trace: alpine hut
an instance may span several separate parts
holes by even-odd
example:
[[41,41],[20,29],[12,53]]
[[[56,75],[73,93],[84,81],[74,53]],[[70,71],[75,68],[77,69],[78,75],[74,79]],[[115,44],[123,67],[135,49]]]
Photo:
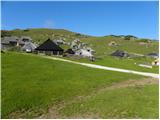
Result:
[[130,55],[126,52],[121,50],[117,50],[111,54],[112,56],[121,57],[128,57]]
[[45,53],[47,55],[62,55],[64,50],[51,40],[49,39],[47,40],[38,47],[35,49],[38,53]]
[[75,52],[70,48],[66,50],[65,53],[71,54],[75,54]]
[[159,58],[159,54],[157,53],[149,53],[148,56],[152,58]]
[[34,43],[30,42],[25,42],[25,45],[20,49],[23,51],[29,52],[33,52],[36,47],[36,45]]

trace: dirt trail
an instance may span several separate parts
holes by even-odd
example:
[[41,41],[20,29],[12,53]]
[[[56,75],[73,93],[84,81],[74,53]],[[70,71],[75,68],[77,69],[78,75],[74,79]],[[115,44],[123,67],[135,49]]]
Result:
[[159,74],[144,72],[136,71],[132,70],[122,69],[118,68],[110,67],[99,65],[94,64],[84,63],[74,61],[68,60],[62,58],[58,58],[51,56],[53,57],[49,56],[42,56],[41,54],[41,57],[50,59],[55,60],[67,62],[75,64],[77,64],[88,67],[93,68],[107,70],[120,72],[134,74],[145,76],[156,78],[159,78]]
[[[55,105],[54,106],[49,108],[47,113],[42,115],[43,116],[37,117],[40,118],[46,118],[46,119],[50,118],[54,119],[58,118],[62,118],[63,117],[59,115],[58,111],[68,105],[70,105],[77,102],[82,101],[84,101],[92,97],[96,96],[96,95],[107,91],[121,88],[132,87],[137,87],[141,88],[142,86],[147,85],[158,84],[159,82],[159,80],[155,78],[143,78],[145,79],[135,80],[130,80],[124,81],[117,83],[113,84],[110,86],[105,87],[101,88],[100,88],[92,93],[86,96],[78,96],[72,99],[71,101],[67,102],[60,102],[59,104]],[[86,118],[88,117],[83,116]]]

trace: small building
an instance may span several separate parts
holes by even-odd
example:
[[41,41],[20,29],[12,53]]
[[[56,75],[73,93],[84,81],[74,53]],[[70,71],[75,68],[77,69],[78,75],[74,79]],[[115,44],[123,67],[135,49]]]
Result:
[[49,39],[47,40],[38,47],[35,49],[38,53],[45,53],[47,55],[62,55],[64,50],[51,40]]
[[146,56],[148,56],[152,58],[159,58],[159,54],[157,53],[150,53]]
[[52,41],[58,45],[66,44],[65,43],[65,41],[61,39],[57,39],[59,40],[54,40]]
[[146,42],[139,42],[139,45],[146,45],[148,43]]
[[22,36],[20,39],[20,41],[27,42],[31,42],[32,41],[31,37],[26,36]]
[[30,42],[25,42],[25,44],[21,49],[22,51],[29,52],[33,52],[35,50],[36,46],[34,43]]
[[85,49],[81,49],[77,51],[76,51],[75,55],[81,56],[84,57],[93,57],[92,53],[89,51]]
[[5,50],[9,49],[13,47],[17,47],[15,46],[19,47],[23,47],[24,46],[26,42],[30,42],[32,39],[29,37],[25,36],[18,38],[20,37],[13,36],[9,36],[11,37],[3,37],[1,40],[1,48]]
[[115,41],[111,41],[108,45],[109,46],[117,46],[118,45]]
[[86,47],[86,50],[92,54],[96,53],[94,52],[96,51],[89,47]]
[[152,64],[153,65],[155,66],[159,66],[159,59],[157,59],[153,61]]
[[121,57],[128,57],[130,55],[126,52],[121,50],[117,50],[111,54],[112,56]]
[[19,38],[15,36],[10,36],[12,37],[3,37],[1,40],[1,49],[6,50],[10,48],[11,47],[18,46],[18,44]]
[[64,52],[70,54],[75,54],[75,53],[72,49],[68,49]]

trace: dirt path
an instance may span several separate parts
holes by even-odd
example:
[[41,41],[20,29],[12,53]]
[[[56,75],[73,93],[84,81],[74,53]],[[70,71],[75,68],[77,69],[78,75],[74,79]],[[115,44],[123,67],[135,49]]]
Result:
[[120,72],[127,73],[135,74],[145,76],[156,78],[159,78],[159,75],[154,73],[141,72],[132,70],[123,69],[117,68],[109,67],[98,65],[86,63],[77,62],[73,61],[60,58],[53,57],[47,56],[41,56],[41,57],[50,59],[55,60],[67,62],[71,63],[76,64],[82,65],[87,67],[100,69],[114,71]]
[[[97,95],[98,94],[111,90],[123,88],[130,87],[138,87],[140,88],[145,85],[158,84],[159,82],[159,80],[155,78],[147,78],[143,79],[137,80],[132,80],[124,81],[117,83],[113,84],[110,86],[105,87],[101,88],[100,88],[92,93],[86,96],[78,96],[72,99],[71,101],[67,102],[60,102],[59,104],[55,105],[54,106],[49,108],[47,113],[42,115],[43,116],[37,117],[40,118],[46,118],[46,119],[50,118],[54,119],[58,118],[62,118],[58,112],[60,110],[65,107],[65,106],[70,105],[77,102],[84,101],[88,99]],[[86,116],[85,118],[87,118]]]

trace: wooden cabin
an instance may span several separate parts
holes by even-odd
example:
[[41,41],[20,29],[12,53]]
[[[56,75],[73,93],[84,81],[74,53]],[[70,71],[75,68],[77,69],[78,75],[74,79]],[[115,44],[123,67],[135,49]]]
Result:
[[47,55],[62,55],[64,50],[51,40],[49,39],[47,40],[34,50],[37,51],[39,53],[43,53]]

